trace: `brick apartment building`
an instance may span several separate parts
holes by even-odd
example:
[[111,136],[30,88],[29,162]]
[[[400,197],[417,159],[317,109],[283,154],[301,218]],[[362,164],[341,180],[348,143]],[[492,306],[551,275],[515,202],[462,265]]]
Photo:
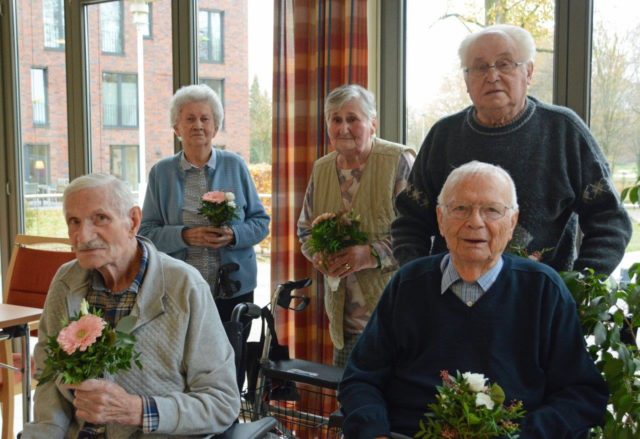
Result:
[[[25,193],[58,192],[68,180],[67,99],[63,5],[64,0],[30,0],[18,2],[18,36],[21,114]],[[137,191],[140,171],[139,146],[140,142],[139,121],[137,28],[133,21],[129,0],[87,6],[88,28],[88,56],[93,170],[119,175]],[[247,0],[199,0],[198,29],[199,81],[211,86],[221,96],[225,110],[223,127],[214,139],[214,145],[239,153],[249,161],[249,109]],[[157,0],[150,4],[148,24],[143,41],[144,123],[145,151],[143,172],[147,173],[153,164],[162,158],[173,154],[174,138],[169,119],[169,104],[173,91],[172,70],[171,1]]]

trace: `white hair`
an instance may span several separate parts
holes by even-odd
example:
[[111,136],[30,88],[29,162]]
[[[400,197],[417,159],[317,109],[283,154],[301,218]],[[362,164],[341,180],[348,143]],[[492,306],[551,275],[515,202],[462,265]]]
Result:
[[205,102],[210,106],[214,120],[215,128],[219,129],[222,124],[224,117],[223,107],[220,99],[215,91],[205,84],[199,84],[184,86],[177,90],[172,98],[170,104],[170,116],[171,126],[174,127],[178,122],[182,108],[186,103],[201,102]]
[[128,218],[128,214],[132,208],[137,204],[130,188],[125,182],[110,174],[98,173],[94,173],[78,177],[72,181],[65,189],[63,195],[63,211],[66,217],[66,201],[69,195],[76,192],[87,189],[94,189],[101,188],[108,189],[110,203],[112,208],[123,218]]
[[334,89],[325,97],[324,108],[325,121],[328,123],[330,119],[331,113],[343,107],[348,102],[353,101],[357,103],[363,113],[369,121],[377,118],[376,102],[373,93],[361,86],[356,84],[345,84]]
[[456,168],[449,174],[437,198],[438,205],[445,205],[448,200],[459,183],[473,176],[492,176],[500,178],[509,185],[511,200],[510,207],[516,210],[518,207],[515,184],[509,173],[500,166],[478,161],[471,161]]
[[505,24],[495,24],[481,29],[466,36],[460,44],[458,51],[461,67],[468,67],[466,64],[469,47],[480,38],[489,34],[502,34],[513,40],[522,59],[516,60],[524,62],[533,63],[536,52],[536,48],[534,40],[531,34],[524,28],[517,26]]

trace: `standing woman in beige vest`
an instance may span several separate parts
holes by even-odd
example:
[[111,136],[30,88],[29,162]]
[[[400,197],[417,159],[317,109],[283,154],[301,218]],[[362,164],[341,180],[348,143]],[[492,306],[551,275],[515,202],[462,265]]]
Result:
[[[324,111],[330,143],[335,150],[315,161],[298,222],[298,236],[302,244],[302,252],[313,264],[315,268],[327,276],[340,277],[338,291],[330,291],[325,278],[325,306],[330,322],[330,333],[334,348],[334,364],[343,367],[371,315],[383,290],[397,266],[391,250],[390,226],[397,214],[394,204],[395,196],[405,188],[416,153],[412,149],[374,137],[377,124],[376,104],[372,93],[358,85],[350,84],[335,88],[325,99]],[[322,213],[352,210],[360,216],[362,229],[368,236],[368,244],[348,247],[323,261],[319,254],[312,254],[307,244],[313,220]]]

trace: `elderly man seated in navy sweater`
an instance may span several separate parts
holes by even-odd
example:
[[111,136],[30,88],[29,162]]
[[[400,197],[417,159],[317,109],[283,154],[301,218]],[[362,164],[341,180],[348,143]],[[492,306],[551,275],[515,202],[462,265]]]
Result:
[[414,436],[429,403],[435,402],[436,386],[441,384],[440,370],[481,373],[504,389],[507,400],[522,400],[527,413],[521,425],[520,439],[583,438],[590,428],[603,422],[609,394],[607,387],[586,349],[574,301],[558,274],[546,265],[524,258],[502,254],[517,224],[518,208],[515,187],[509,174],[497,166],[475,161],[460,166],[449,175],[438,198],[437,215],[439,231],[446,241],[449,253],[420,258],[402,267],[387,286],[371,319],[349,359],[339,391],[339,400],[345,415],[343,430],[346,438],[366,438],[389,437],[392,432]]

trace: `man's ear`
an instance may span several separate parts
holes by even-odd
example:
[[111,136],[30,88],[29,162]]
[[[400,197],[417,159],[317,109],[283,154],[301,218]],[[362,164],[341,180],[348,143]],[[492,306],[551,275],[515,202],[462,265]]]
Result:
[[527,85],[530,85],[531,83],[533,73],[534,69],[534,65],[532,62],[528,62],[527,65]]
[[439,231],[441,236],[444,236],[443,225],[442,227],[443,219],[443,214],[440,206],[437,206],[436,209],[437,220],[438,226]]
[[140,227],[142,214],[140,206],[135,206],[130,209],[129,213],[129,217],[131,224],[130,231],[131,237],[136,236]]

